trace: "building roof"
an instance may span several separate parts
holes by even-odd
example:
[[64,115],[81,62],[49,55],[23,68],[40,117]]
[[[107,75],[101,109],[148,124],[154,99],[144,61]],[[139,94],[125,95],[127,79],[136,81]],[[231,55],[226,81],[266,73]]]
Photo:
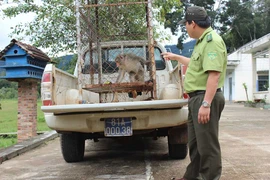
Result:
[[268,34],[267,34],[258,39],[251,41],[251,42],[246,44],[240,48],[239,48],[242,53],[251,53],[255,55],[264,55],[269,54],[270,42],[270,33]]
[[22,49],[29,55],[34,59],[42,60],[43,61],[50,62],[51,60],[46,54],[39,49],[35,47],[21,42],[16,40],[17,39],[12,39],[9,45],[6,46],[5,49],[0,52],[0,60],[2,60],[6,52],[15,44],[17,45]]

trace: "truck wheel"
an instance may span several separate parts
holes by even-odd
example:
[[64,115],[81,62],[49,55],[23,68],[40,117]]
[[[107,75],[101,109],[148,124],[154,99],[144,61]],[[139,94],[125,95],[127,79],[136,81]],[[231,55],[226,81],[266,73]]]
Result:
[[187,145],[188,141],[187,132],[187,128],[186,126],[182,126],[182,127],[171,128],[168,132],[168,137],[167,135],[168,141],[169,156],[174,159],[184,159],[187,155],[188,150]]
[[70,134],[61,134],[60,137],[61,148],[63,157],[65,161],[69,163],[73,162],[77,162],[82,161],[84,157],[85,145],[85,140],[81,134],[79,133],[72,133]]
[[187,155],[187,144],[170,144],[168,143],[169,152],[169,156],[174,159],[184,159]]

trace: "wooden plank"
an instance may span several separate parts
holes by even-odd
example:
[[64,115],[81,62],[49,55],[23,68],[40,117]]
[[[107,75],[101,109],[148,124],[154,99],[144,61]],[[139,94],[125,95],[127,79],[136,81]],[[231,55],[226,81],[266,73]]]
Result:
[[147,91],[149,91],[148,92],[153,90],[153,82],[149,81],[150,82],[141,83],[143,82],[125,83],[119,83],[101,84],[89,84],[84,87],[83,88],[83,89],[98,93],[102,93],[121,92],[130,92],[135,90],[140,92]]

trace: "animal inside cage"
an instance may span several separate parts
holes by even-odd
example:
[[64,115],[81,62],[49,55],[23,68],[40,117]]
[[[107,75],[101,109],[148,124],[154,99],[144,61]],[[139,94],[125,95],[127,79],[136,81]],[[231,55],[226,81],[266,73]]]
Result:
[[161,57],[155,57],[155,51],[158,51],[154,46],[152,22],[151,1],[125,1],[117,0],[112,3],[103,1],[87,2],[83,1],[77,8],[78,14],[79,30],[78,43],[80,66],[82,74],[79,77],[80,83],[83,84],[83,88],[100,94],[100,102],[109,102],[114,100],[115,93],[120,94],[118,101],[126,101],[131,98],[135,99],[139,94],[144,99],[155,98],[155,81],[156,62]]

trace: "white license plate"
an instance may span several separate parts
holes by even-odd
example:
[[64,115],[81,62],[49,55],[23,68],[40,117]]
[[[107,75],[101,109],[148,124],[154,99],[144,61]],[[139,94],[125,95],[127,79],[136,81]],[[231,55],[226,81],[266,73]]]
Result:
[[132,136],[133,132],[132,131],[132,118],[130,117],[119,117],[115,118],[106,118],[104,119],[105,123],[105,127],[104,132],[105,136],[109,137],[122,136]]

